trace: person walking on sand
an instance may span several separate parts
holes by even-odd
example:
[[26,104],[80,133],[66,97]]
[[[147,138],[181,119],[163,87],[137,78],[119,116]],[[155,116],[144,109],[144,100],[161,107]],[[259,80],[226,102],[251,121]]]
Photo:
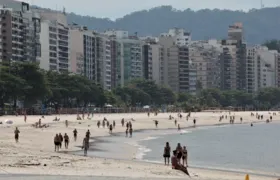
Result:
[[66,132],[64,136],[65,149],[68,149],[69,141],[69,137]]
[[194,119],[193,122],[194,126],[196,126],[196,119]]
[[24,115],[24,120],[25,124],[27,120],[27,115],[25,113]]
[[83,140],[82,150],[83,148],[84,150],[84,156],[87,156],[87,152],[89,148],[89,138],[86,136]]
[[178,131],[180,131],[181,130],[180,125],[179,123],[178,125]]
[[131,128],[129,129],[130,137],[131,138],[132,137],[133,129]]
[[126,137],[128,137],[128,131],[130,130],[126,129]]
[[185,163],[187,165],[184,167],[188,167],[188,160],[187,162],[188,158],[188,153],[186,147],[187,146],[184,146],[182,152],[183,153],[182,160],[182,165],[184,166]]
[[163,154],[165,165],[169,165],[170,157],[170,153],[171,149],[169,143],[170,142],[166,142],[166,146],[164,148],[164,153]]
[[59,141],[59,136],[57,133],[54,138],[55,152],[58,151],[59,151],[60,144],[59,143],[60,139]]
[[74,141],[78,140],[77,139],[77,133],[78,133],[76,129],[74,129],[73,133],[74,137]]
[[158,126],[158,122],[159,124],[158,120],[155,120],[155,125],[157,129]]
[[99,120],[97,123],[97,127],[100,128],[100,124],[101,124]]
[[104,129],[105,127],[105,120],[103,120],[102,125]]
[[113,122],[113,128],[115,128],[116,124],[115,119]]
[[124,119],[123,117],[121,121],[122,127],[124,127]]
[[69,123],[68,125],[68,120],[65,120],[65,125],[67,129],[68,127]]
[[62,134],[60,132],[59,135],[59,148],[61,149],[62,148],[63,138]]
[[89,130],[86,132],[86,137],[90,138],[90,134],[91,134]]
[[108,122],[107,120],[107,128],[109,128],[110,124],[109,120]]
[[174,124],[175,122],[175,126],[177,126],[177,120],[175,118]]
[[112,134],[113,127],[112,123],[109,127],[109,133]]
[[19,138],[19,134],[20,132],[16,126],[15,132],[14,130],[15,138],[16,143],[18,143]]
[[172,165],[172,169],[179,170],[183,172],[189,176],[190,176],[188,171],[187,168],[180,164],[176,156],[176,150],[174,150],[173,153],[173,155],[171,159]]

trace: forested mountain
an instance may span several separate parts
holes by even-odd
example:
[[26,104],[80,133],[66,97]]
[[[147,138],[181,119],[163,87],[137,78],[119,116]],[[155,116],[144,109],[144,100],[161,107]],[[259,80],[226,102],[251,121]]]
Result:
[[235,22],[241,22],[244,24],[246,41],[250,43],[262,43],[266,40],[273,39],[280,39],[280,7],[257,9],[253,9],[248,12],[213,9],[215,10],[206,9],[195,11],[188,9],[181,11],[175,9],[170,6],[162,6],[146,10],[135,12],[113,21],[109,19],[105,19],[87,16],[82,16],[71,13],[67,14],[68,16],[69,23],[75,22],[82,25],[86,25],[89,29],[94,29],[100,31],[108,29],[116,29],[127,30],[132,34],[136,32],[141,35],[152,35],[156,36],[163,32],[165,32],[174,27],[184,28],[191,32],[193,39],[200,39],[217,38],[219,39],[227,37],[227,29],[229,25]]

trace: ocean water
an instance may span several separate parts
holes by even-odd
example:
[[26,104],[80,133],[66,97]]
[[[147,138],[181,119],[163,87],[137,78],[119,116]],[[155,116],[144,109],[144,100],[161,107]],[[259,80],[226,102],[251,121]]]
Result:
[[280,124],[272,123],[270,124],[255,124],[252,128],[249,124],[243,125],[232,125],[213,127],[208,127],[186,130],[181,133],[177,132],[173,134],[155,136],[155,135],[143,141],[144,140],[138,142],[146,151],[142,157],[145,160],[156,162],[163,162],[163,149],[166,142],[170,143],[172,149],[176,148],[177,143],[181,143],[182,146],[187,146],[189,157],[189,165],[194,167],[211,168],[215,169],[239,171],[240,170],[247,170],[259,173],[273,173],[280,174]]

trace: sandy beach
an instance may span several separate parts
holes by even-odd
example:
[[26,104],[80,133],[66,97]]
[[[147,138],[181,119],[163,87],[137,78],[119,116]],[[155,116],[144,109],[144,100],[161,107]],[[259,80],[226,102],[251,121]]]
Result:
[[[37,128],[31,127],[31,124],[37,122],[41,116],[28,116],[25,124],[23,116],[2,116],[0,119],[3,123],[0,127],[0,174],[25,174],[48,175],[102,176],[119,177],[136,178],[185,179],[189,178],[182,173],[174,170],[167,166],[139,161],[135,159],[137,152],[137,148],[132,146],[123,151],[129,160],[123,160],[109,159],[94,157],[88,157],[73,155],[73,152],[81,150],[82,141],[88,128],[92,137],[110,136],[108,128],[102,128],[98,129],[96,125],[98,120],[103,120],[104,116],[111,122],[116,121],[116,128],[113,133],[121,132],[125,133],[125,128],[121,127],[121,119],[124,118],[128,121],[134,117],[133,130],[142,130],[155,129],[154,120],[158,120],[159,124],[158,129],[166,129],[175,128],[174,121],[167,120],[170,113],[160,113],[155,117],[153,113],[149,118],[145,112],[140,114],[95,114],[91,120],[76,121],[77,115],[63,115],[57,116],[61,120],[58,122],[52,122],[56,116],[46,116],[42,120],[42,124],[48,124],[49,128]],[[214,170],[188,168],[194,179],[204,180],[209,180],[213,179],[220,180],[241,180],[245,178],[246,173],[236,173]],[[177,113],[170,114],[177,119],[182,128],[186,128],[192,126],[192,119],[197,119],[197,126],[208,125],[219,125],[219,116],[229,114],[225,113],[202,112],[200,113],[192,113],[191,120],[187,122],[185,118],[187,114],[182,114],[184,118],[178,120]],[[53,138],[56,133],[67,133],[70,138],[69,148],[66,151],[63,147],[60,153],[54,152],[54,147]],[[241,116],[244,123],[258,122],[255,117],[251,117],[250,112],[231,112],[231,115],[235,115],[235,122],[238,123]],[[250,178],[254,180],[275,180],[278,178],[272,178],[273,174],[268,174],[268,177],[250,175]],[[20,131],[19,143],[15,143],[14,136],[14,130],[17,126]],[[265,117],[262,123],[271,116],[273,112],[257,112]],[[78,131],[78,138],[76,143],[73,138],[73,131],[75,127]],[[277,111],[277,116],[273,116],[273,122],[280,120],[280,115]],[[11,125],[4,124],[7,119],[11,120],[15,123]],[[65,120],[69,120],[69,125],[66,129]],[[221,122],[224,123],[229,123],[229,118]]]

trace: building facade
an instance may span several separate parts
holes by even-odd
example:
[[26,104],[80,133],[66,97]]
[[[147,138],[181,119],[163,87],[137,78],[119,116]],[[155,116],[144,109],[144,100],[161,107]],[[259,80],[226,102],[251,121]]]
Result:
[[40,62],[40,66],[42,69],[61,72],[71,72],[70,51],[70,39],[69,37],[70,33],[65,14],[49,12],[40,12],[41,18],[41,27],[40,40],[41,44],[42,54]]
[[39,15],[35,12],[30,11],[29,4],[23,2],[2,0],[0,3],[1,8],[0,9],[1,32],[0,36],[1,44],[1,60],[10,62],[17,61],[27,61],[38,62],[41,55],[41,46],[39,41],[40,25],[40,19]]

